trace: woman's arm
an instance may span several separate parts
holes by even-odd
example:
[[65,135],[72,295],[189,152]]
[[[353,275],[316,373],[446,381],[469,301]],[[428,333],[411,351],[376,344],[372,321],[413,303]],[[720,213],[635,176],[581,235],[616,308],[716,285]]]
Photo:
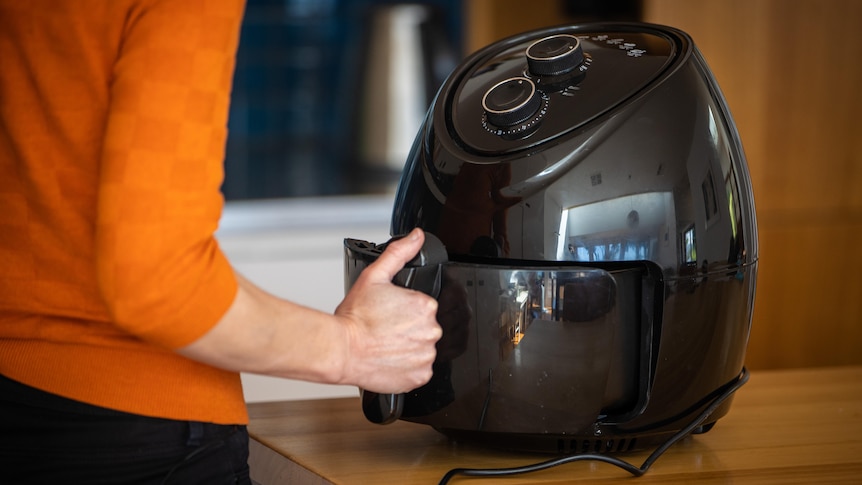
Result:
[[326,383],[355,385],[361,388],[382,393],[401,393],[423,385],[431,376],[431,365],[436,357],[435,344],[442,332],[435,318],[437,304],[435,300],[419,292],[397,287],[390,282],[397,271],[418,252],[425,237],[418,228],[407,237],[391,243],[378,261],[366,268],[332,316],[267,294],[240,276],[236,299],[220,322],[202,337],[178,351],[183,355],[221,368]]
[[333,316],[270,295],[236,274],[214,238],[223,202],[221,192],[229,94],[243,5],[240,0],[174,2],[151,0],[128,14],[113,66],[100,165],[95,259],[99,289],[114,325],[129,335],[221,368],[329,383],[353,384],[377,392],[399,392],[417,387],[430,378],[435,343],[441,332],[435,320],[436,302],[428,296],[391,285],[392,276],[417,253],[424,239],[420,230],[391,246],[376,263],[367,268]]

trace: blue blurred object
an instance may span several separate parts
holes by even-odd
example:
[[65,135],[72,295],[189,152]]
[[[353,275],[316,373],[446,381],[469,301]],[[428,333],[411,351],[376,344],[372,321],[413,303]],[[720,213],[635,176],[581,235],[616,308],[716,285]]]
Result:
[[[366,0],[248,0],[241,32],[231,103],[223,190],[227,199],[252,199],[353,194],[369,191],[361,182],[362,161],[357,159],[359,101],[368,53],[369,18],[377,8],[401,4],[393,1]],[[426,0],[413,3],[429,7],[437,32],[444,32],[446,48],[457,55],[453,62],[459,61],[462,43],[462,0]],[[427,87],[435,92],[448,71],[434,74]]]

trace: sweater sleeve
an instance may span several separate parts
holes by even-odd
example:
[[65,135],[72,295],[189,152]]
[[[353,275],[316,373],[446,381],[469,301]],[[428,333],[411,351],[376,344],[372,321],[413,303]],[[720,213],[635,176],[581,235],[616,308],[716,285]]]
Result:
[[193,342],[215,325],[233,301],[237,288],[236,276],[214,238],[223,204],[220,188],[223,177],[223,161],[230,90],[243,7],[240,0],[147,1],[128,15],[110,86],[110,100],[101,157],[96,234],[96,263],[100,290],[117,326],[138,337],[168,348],[178,348]]

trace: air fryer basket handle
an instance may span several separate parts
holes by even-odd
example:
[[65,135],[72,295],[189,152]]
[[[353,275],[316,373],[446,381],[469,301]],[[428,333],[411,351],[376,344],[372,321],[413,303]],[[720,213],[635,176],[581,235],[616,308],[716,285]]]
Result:
[[[445,247],[437,237],[427,232],[423,246],[415,257],[400,271],[393,277],[393,283],[400,286],[420,291],[436,299],[439,295],[441,284],[442,265],[448,261],[448,256]],[[371,422],[378,424],[388,424],[399,419],[403,411],[404,399],[404,394],[382,394],[360,389],[362,409],[367,419]],[[362,260],[370,264],[383,252],[389,243],[404,236],[395,236],[386,243],[378,245],[351,239],[345,239],[345,250],[360,254]]]

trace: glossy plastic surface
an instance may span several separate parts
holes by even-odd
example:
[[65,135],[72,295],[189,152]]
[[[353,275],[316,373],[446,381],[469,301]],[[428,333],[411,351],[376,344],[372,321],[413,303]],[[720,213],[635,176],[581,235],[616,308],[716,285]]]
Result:
[[[558,137],[574,130],[623,103],[657,77],[674,58],[675,46],[671,39],[659,32],[650,33],[633,31],[575,35],[584,54],[578,67],[558,75],[539,75],[529,67],[530,61],[526,51],[543,40],[556,38],[562,35],[529,36],[520,41],[509,42],[500,48],[489,52],[456,74],[460,82],[450,91],[444,91],[442,101],[449,131],[453,140],[465,150],[488,156],[508,155],[554,141]],[[545,111],[537,119],[537,130],[528,137],[500,137],[499,132],[502,127],[486,123],[479,100],[494,86],[505,79],[527,77],[536,84],[547,104]],[[497,159],[475,160],[480,163],[495,163]],[[523,120],[524,125],[530,124],[530,120]]]
[[[452,74],[437,96],[406,165],[393,212],[392,234],[401,234],[417,226],[440,237],[453,263],[445,266],[444,277],[474,291],[465,330],[473,339],[462,355],[448,360],[439,357],[432,385],[405,399],[404,418],[425,423],[452,435],[488,440],[511,448],[574,451],[598,439],[606,449],[608,441],[642,442],[682,428],[709,400],[740,376],[751,322],[758,256],[754,203],[744,154],[727,106],[706,64],[688,36],[676,29],[644,24],[602,24],[549,29],[512,37],[473,54]],[[506,322],[502,307],[510,288],[489,275],[538,271],[543,265],[565,272],[568,266],[604,271],[614,282],[618,303],[595,325],[615,336],[610,346],[606,334],[568,334],[586,330],[573,320],[549,320],[537,313],[518,345],[502,348],[499,332]],[[558,34],[571,34],[581,40],[585,61],[575,77],[535,80],[546,101],[545,111],[528,130],[493,132],[483,117],[479,93],[514,75],[529,75],[524,49],[538,40]],[[533,287],[554,295],[557,287],[549,281]],[[708,421],[712,424],[729,409],[729,400]],[[533,381],[518,381],[514,376],[532,375]],[[604,358],[618,363],[602,370]],[[511,370],[512,387],[503,385]],[[440,407],[444,394],[451,402]]]

